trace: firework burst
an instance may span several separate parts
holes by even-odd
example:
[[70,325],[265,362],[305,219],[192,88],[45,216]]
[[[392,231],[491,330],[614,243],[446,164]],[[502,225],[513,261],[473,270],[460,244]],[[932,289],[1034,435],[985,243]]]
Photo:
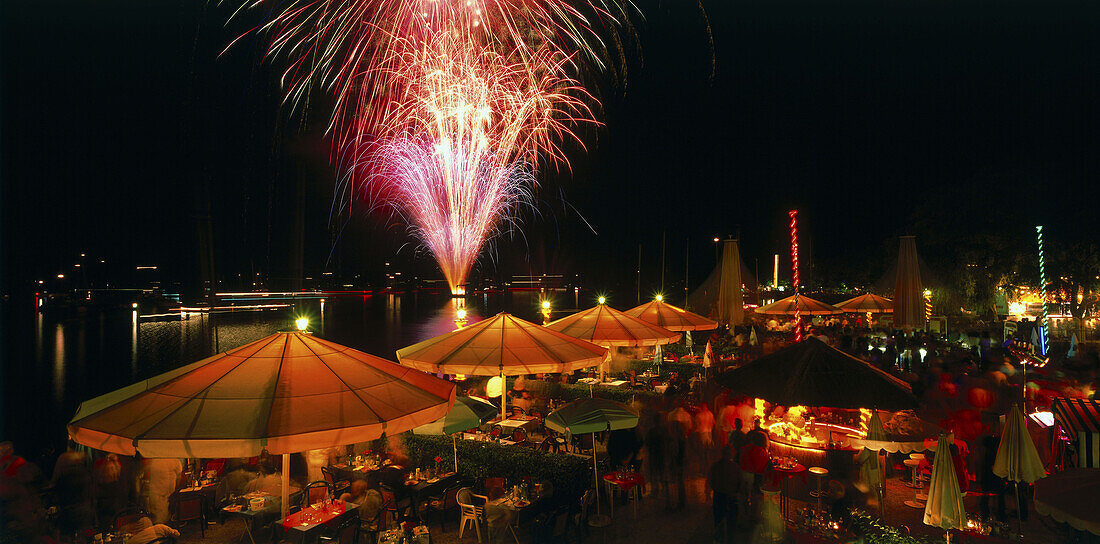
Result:
[[335,157],[344,173],[337,195],[364,195],[373,206],[384,206],[406,219],[410,229],[436,257],[454,293],[459,293],[484,241],[516,223],[515,210],[529,201],[537,169],[544,164],[569,167],[560,143],[565,140],[580,141],[571,130],[579,124],[596,122],[589,105],[596,102],[570,74],[579,64],[600,66],[600,52],[608,51],[596,32],[625,12],[618,5],[560,0],[314,0],[280,3],[270,22],[259,29],[271,35],[270,56],[287,62],[282,81],[290,104],[299,104],[313,87],[323,88],[335,97],[329,125]]

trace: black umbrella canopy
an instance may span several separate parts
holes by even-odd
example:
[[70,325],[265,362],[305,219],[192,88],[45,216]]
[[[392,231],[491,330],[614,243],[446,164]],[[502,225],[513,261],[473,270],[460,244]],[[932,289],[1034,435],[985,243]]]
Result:
[[733,390],[781,405],[842,408],[848,409],[869,408],[896,410],[915,408],[917,401],[907,383],[863,361],[838,350],[812,336],[804,341],[759,358],[738,368],[723,373],[717,378],[720,384]]

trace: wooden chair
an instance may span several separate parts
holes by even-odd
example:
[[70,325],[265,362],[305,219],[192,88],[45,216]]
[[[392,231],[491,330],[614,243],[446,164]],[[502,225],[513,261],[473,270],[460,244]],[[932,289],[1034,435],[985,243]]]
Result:
[[176,511],[176,521],[181,524],[190,521],[198,521],[200,528],[200,536],[205,539],[205,533],[206,519],[203,504],[203,496],[198,493],[184,493],[178,495]]
[[499,425],[494,425],[490,431],[489,436],[493,439],[498,439],[503,437],[503,428]]
[[512,434],[510,440],[517,444],[522,446],[526,445],[527,441],[527,434],[525,430],[521,428],[517,428]]
[[374,544],[378,539],[378,534],[384,527],[385,520],[383,515],[386,511],[383,509],[378,511],[374,518],[365,520],[357,518],[358,522],[356,526],[353,543],[359,544],[361,535],[366,534],[368,544]]
[[[432,497],[425,503],[427,513],[434,511],[440,512],[440,526],[441,532],[446,532],[445,526],[446,512],[458,506],[457,497],[459,487],[452,487],[445,489],[442,495]],[[425,515],[425,521],[429,516]]]
[[504,478],[498,477],[485,478],[485,483],[486,495],[491,499],[495,499],[504,495]]
[[460,509],[460,518],[459,539],[461,539],[465,529],[469,523],[473,523],[477,536],[478,542],[481,543],[481,528],[484,524],[488,534],[488,526],[485,514],[484,501],[478,506],[476,499],[480,496],[474,495],[467,486],[458,490],[456,494],[456,501]]
[[553,437],[547,436],[541,441],[535,449],[538,451],[548,453],[552,451],[556,453],[558,452],[558,446]]
[[513,416],[517,416],[521,415],[526,416],[526,410],[520,407],[516,406],[512,406],[512,414]]
[[397,501],[395,490],[384,484],[379,488],[383,499],[383,510],[391,514],[394,522],[399,522],[403,519],[408,517],[413,509],[412,501],[407,497]]
[[309,483],[301,492],[301,507],[305,508],[322,501],[327,497],[333,497],[332,486],[329,482],[323,480],[320,480]]
[[332,491],[332,495],[334,498],[338,498],[350,488],[350,481],[346,480],[339,480],[335,471],[329,467],[321,467],[321,470],[324,480],[330,484]]
[[342,544],[353,543],[357,543],[358,539],[356,534],[359,523],[358,516],[350,516],[345,519],[334,529],[324,529],[318,540],[319,543],[327,543],[336,542]]
[[527,414],[532,417],[533,417],[536,422],[536,426],[534,430],[541,434],[545,434],[546,432],[544,420],[544,416],[542,412],[537,410],[532,410]]

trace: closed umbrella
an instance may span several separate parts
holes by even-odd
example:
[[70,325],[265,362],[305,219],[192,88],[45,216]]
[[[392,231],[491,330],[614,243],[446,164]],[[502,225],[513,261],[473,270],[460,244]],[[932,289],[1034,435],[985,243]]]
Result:
[[947,438],[941,434],[938,439],[923,521],[925,524],[941,528],[949,533],[950,529],[956,529],[964,527],[966,523],[966,516],[963,504],[961,492]]
[[[486,376],[500,376],[503,384],[504,377],[537,373],[561,373],[598,365],[607,358],[608,349],[518,318],[506,313],[500,313],[493,317],[463,328],[438,336],[398,350],[397,355],[401,364],[421,371]],[[506,396],[502,391],[501,406],[501,418],[505,418]]]
[[548,415],[545,420],[546,427],[567,435],[592,433],[593,437],[593,463],[596,493],[597,515],[591,518],[589,524],[595,526],[607,526],[610,522],[609,518],[600,514],[599,497],[599,479],[595,452],[595,433],[605,431],[635,428],[638,422],[638,414],[626,405],[606,399],[598,398],[582,398],[569,403]]
[[455,399],[454,405],[444,417],[434,422],[414,428],[412,433],[423,435],[452,435],[455,461],[454,461],[456,473],[458,469],[456,433],[476,427],[492,419],[496,414],[497,409],[493,404],[476,397],[463,396]]
[[741,262],[738,240],[724,240],[721,275],[718,292],[717,305],[717,311],[719,322],[730,327],[742,324],[744,317],[743,280],[741,276]]
[[1100,535],[1100,509],[1096,505],[1096,500],[1100,493],[1100,468],[1076,468],[1053,474],[1035,483],[1034,496],[1035,509],[1041,514],[1049,516],[1060,522],[1066,523],[1078,530],[1091,532],[1095,535]]
[[1013,405],[1006,419],[1006,425],[999,444],[993,467],[994,474],[1015,482],[1021,482],[1032,483],[1044,477],[1046,473],[1034,443],[1026,428],[1026,424],[1018,405]]
[[[1046,475],[1045,471],[1033,441],[1028,433],[1022,413],[1018,405],[1014,404],[1006,418],[1006,424],[1000,441],[992,470],[994,474],[1014,483],[1017,506],[1020,502],[1019,486],[1021,482],[1033,483]],[[1018,517],[1018,531],[1021,521]]]
[[446,415],[455,398],[455,384],[380,358],[300,332],[278,333],[82,403],[67,429],[72,440],[93,448],[126,455],[140,453],[146,457],[251,457],[264,451],[283,455],[283,509],[286,505],[288,453],[374,440],[385,432],[397,434]]
[[926,314],[922,279],[914,236],[901,236],[899,246],[899,252],[894,287],[894,324],[906,330],[911,330],[924,327]]

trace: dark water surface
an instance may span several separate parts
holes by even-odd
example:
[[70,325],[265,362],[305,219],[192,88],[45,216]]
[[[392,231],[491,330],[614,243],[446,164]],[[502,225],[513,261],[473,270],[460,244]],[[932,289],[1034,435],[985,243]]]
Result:
[[[66,447],[66,425],[82,401],[283,330],[291,330],[295,316],[309,315],[312,331],[320,337],[395,361],[397,349],[454,329],[455,314],[460,304],[464,304],[470,324],[504,310],[539,323],[537,291],[476,296],[461,301],[444,296],[423,294],[338,296],[296,303],[293,308],[208,315],[195,313],[184,319],[151,320],[126,309],[99,311],[63,316],[45,315],[35,312],[32,304],[11,304],[6,308],[3,383],[4,428],[0,432],[0,440],[13,440],[18,451],[30,459],[48,462]],[[556,319],[588,303],[585,293],[552,293]]]

